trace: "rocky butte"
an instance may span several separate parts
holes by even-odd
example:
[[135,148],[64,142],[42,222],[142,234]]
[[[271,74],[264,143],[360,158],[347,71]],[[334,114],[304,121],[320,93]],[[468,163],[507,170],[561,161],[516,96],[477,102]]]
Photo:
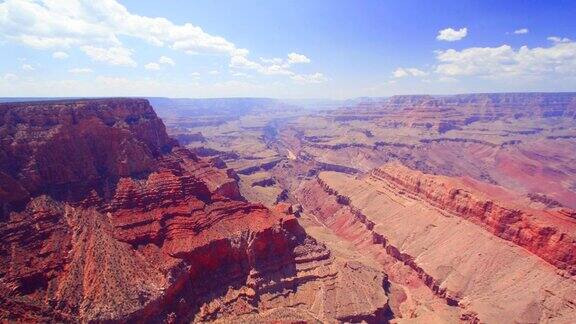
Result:
[[44,322],[174,322],[220,320],[273,321],[384,321],[390,317],[387,275],[367,264],[343,258],[307,234],[288,207],[270,209],[261,204],[248,202],[239,192],[236,173],[220,160],[201,158],[168,137],[163,123],[145,99],[96,99],[0,104],[0,319],[5,321]]

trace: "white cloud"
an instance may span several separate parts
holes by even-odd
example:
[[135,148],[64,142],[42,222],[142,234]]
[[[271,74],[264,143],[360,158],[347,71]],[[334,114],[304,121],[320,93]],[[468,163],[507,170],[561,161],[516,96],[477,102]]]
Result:
[[247,74],[242,72],[236,72],[232,73],[232,76],[237,77],[249,77],[251,76]]
[[551,36],[547,38],[550,41],[554,43],[567,43],[571,41],[571,40],[567,38],[563,38],[555,36]]
[[288,56],[288,62],[289,64],[304,63],[309,63],[312,61],[304,55],[303,54],[293,53],[289,53]]
[[194,78],[196,78],[200,77],[201,74],[198,72],[193,72],[189,74]]
[[159,70],[161,69],[161,65],[168,65],[175,66],[175,62],[170,58],[165,56],[161,56],[158,60],[157,62],[151,62],[145,65],[145,69],[150,70]]
[[93,71],[92,69],[88,68],[73,68],[68,70],[69,73],[79,74],[83,74],[92,73]]
[[175,66],[175,64],[174,60],[170,58],[165,56],[161,56],[158,61],[159,64],[165,64],[173,66]]
[[427,73],[423,71],[416,68],[398,68],[392,73],[394,78],[401,78],[409,76],[415,76],[413,77],[423,76],[427,75]]
[[148,70],[155,71],[160,70],[160,65],[158,63],[152,62],[150,63],[149,63],[144,66],[146,70]]
[[9,73],[7,73],[3,75],[0,79],[4,80],[5,81],[13,81],[18,79],[18,78],[15,74]]
[[[191,54],[218,54],[227,55],[230,59],[230,66],[252,69],[264,74],[293,76],[295,72],[289,72],[287,68],[275,62],[256,63],[248,59],[249,50],[238,47],[233,43],[222,37],[209,34],[201,28],[190,23],[176,24],[165,18],[140,16],[129,12],[126,7],[115,0],[92,1],[88,0],[61,1],[49,0],[7,0],[0,5],[0,37],[6,40],[21,43],[36,48],[46,49],[51,48],[61,49],[75,47],[79,47],[94,60],[114,65],[137,66],[136,62],[132,59],[132,51],[124,47],[120,39],[127,37],[141,39],[154,46],[164,46]],[[297,63],[307,63],[311,60],[302,54],[290,53],[288,57],[288,64]]]
[[436,68],[436,72],[446,77],[465,76],[478,76],[491,79],[506,78],[517,78],[518,76],[536,78],[568,76],[576,77],[576,43],[569,40],[555,37],[550,40],[554,43],[549,47],[539,47],[531,48],[523,46],[516,50],[507,44],[497,47],[473,47],[459,51],[452,49],[437,52],[437,59],[439,63]]
[[119,46],[104,48],[86,45],[79,48],[94,61],[107,63],[111,65],[136,67],[137,63],[132,59],[132,50]]
[[269,58],[264,58],[260,57],[260,59],[263,63],[270,64],[282,64],[284,60],[281,58],[273,58],[267,59]]
[[232,68],[254,70],[265,75],[279,75],[288,76],[293,80],[300,82],[309,82],[318,83],[326,80],[322,73],[315,73],[307,75],[299,74],[292,71],[290,69],[293,64],[310,63],[310,60],[305,55],[294,53],[287,54],[287,59],[275,58],[268,59],[264,58],[260,58],[260,60],[263,64],[252,61],[246,58],[247,53],[241,53],[232,57],[230,64],[231,69]]
[[303,75],[293,75],[292,74],[291,79],[297,82],[304,83],[322,83],[328,80],[327,79],[322,73],[313,73],[315,74]]
[[405,70],[401,68],[399,68],[393,72],[393,76],[396,78],[401,78],[407,76],[408,76],[408,72]]
[[27,71],[34,71],[35,69],[32,65],[28,64],[24,64],[21,66],[22,70]]
[[67,59],[69,56],[66,52],[60,51],[56,51],[58,52],[54,52],[52,55],[53,58],[61,60]]
[[460,40],[467,36],[467,31],[468,31],[466,27],[465,27],[458,30],[456,30],[451,28],[447,28],[439,31],[439,32],[436,38],[438,40],[448,41],[451,42]]
[[220,72],[217,70],[212,70],[208,72],[210,73],[208,74],[214,75],[218,75]]
[[513,32],[513,34],[528,34],[529,32],[530,31],[526,28],[520,28],[522,29],[518,29]]

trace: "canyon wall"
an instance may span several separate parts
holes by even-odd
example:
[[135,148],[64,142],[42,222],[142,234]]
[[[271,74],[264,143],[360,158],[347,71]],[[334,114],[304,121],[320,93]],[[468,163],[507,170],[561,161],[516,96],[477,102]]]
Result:
[[[147,101],[138,99],[98,99],[45,102],[0,104],[0,132],[1,136],[0,179],[2,213],[0,221],[0,318],[4,320],[48,322],[100,322],[104,321],[171,322],[216,320],[222,318],[317,320],[383,320],[390,316],[385,288],[388,280],[383,273],[361,264],[352,264],[334,256],[324,245],[309,237],[293,215],[248,202],[240,195],[235,172],[216,159],[204,159],[181,147],[166,135],[164,126]],[[366,285],[366,290],[354,291],[354,285]]]
[[458,178],[451,178],[443,176],[428,175],[418,171],[412,170],[398,163],[391,163],[379,168],[375,169],[370,173],[371,177],[389,182],[405,190],[406,194],[412,194],[443,211],[454,214],[480,225],[499,237],[508,240],[525,248],[561,269],[567,270],[571,275],[576,275],[576,214],[574,210],[560,208],[546,211],[527,208],[520,203],[516,205],[497,200],[489,196],[490,192],[505,191],[494,185],[482,184],[482,191],[464,183]]
[[[507,218],[496,217],[494,213],[506,215],[503,209],[506,204],[491,196],[485,216],[471,216],[481,207],[486,206],[487,195],[476,196],[477,192],[464,182],[451,182],[447,191],[438,176],[427,175],[392,163],[361,178],[334,172],[322,172],[317,179],[302,184],[298,196],[306,211],[315,213],[318,219],[339,236],[378,258],[392,282],[410,277],[410,273],[448,304],[457,305],[463,309],[462,319],[476,319],[482,322],[498,322],[510,320],[520,322],[562,322],[571,317],[576,289],[576,283],[572,274],[574,263],[571,255],[575,241],[572,237],[576,223],[565,214],[546,213],[547,219],[532,219],[526,211],[515,221],[524,225],[518,231],[520,236],[533,234],[532,241],[538,244],[538,249],[530,251],[513,243],[515,239],[499,233],[514,233],[515,222]],[[474,221],[475,217],[492,221],[500,221],[499,232]],[[539,221],[545,221],[547,229],[533,228]],[[402,266],[395,265],[391,259]],[[402,183],[398,178],[407,180]]]

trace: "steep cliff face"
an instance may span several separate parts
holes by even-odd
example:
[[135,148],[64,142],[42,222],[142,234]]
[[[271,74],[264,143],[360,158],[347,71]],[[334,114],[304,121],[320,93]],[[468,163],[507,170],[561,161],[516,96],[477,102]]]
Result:
[[[269,210],[264,206],[247,202],[239,193],[235,173],[219,161],[202,159],[180,147],[165,134],[164,126],[146,101],[137,99],[105,99],[57,102],[42,102],[0,105],[1,154],[0,159],[0,199],[3,214],[0,223],[0,318],[8,320],[42,321],[160,321],[211,320],[223,317],[262,313],[294,316],[300,308],[313,309],[309,318],[326,319],[346,318],[381,319],[386,316],[387,299],[384,289],[386,276],[360,266],[348,271],[345,264],[333,258],[329,250],[306,234],[292,214]],[[332,296],[318,296],[315,292],[336,287],[342,296],[353,294],[350,287],[351,271],[356,271],[360,277],[378,282],[369,295],[359,297],[345,308],[338,309]],[[313,304],[318,302],[325,306],[314,309]]]
[[[401,300],[394,308],[424,321],[425,313],[414,308],[414,304],[424,303],[433,299],[421,292],[415,296],[413,291],[422,286],[450,306],[457,306],[461,311],[460,320],[475,322],[569,322],[572,317],[576,288],[572,271],[573,263],[551,265],[533,252],[510,239],[494,237],[495,232],[460,213],[472,207],[462,200],[458,211],[449,208],[450,195],[446,196],[446,206],[440,206],[431,199],[412,190],[409,185],[402,184],[387,177],[371,175],[360,177],[334,172],[321,172],[317,179],[303,182],[297,193],[305,212],[314,212],[317,219],[342,239],[351,243],[368,255],[373,255],[381,264],[393,284],[409,286],[413,298]],[[574,231],[573,222],[571,228],[566,223],[548,219],[545,224],[565,233],[563,237],[551,239],[545,250],[564,249],[563,244],[573,242],[569,237]],[[392,176],[407,173],[421,183],[428,182],[426,175],[395,165],[388,165],[386,169]],[[471,185],[451,182],[449,186],[472,193]],[[440,194],[443,184],[438,180],[427,189]],[[502,230],[508,233],[507,222],[502,222]],[[534,236],[533,240],[541,243],[546,240]],[[433,309],[435,314],[443,313],[441,308]],[[554,246],[558,239],[564,243]],[[563,219],[567,221],[568,214],[564,213]],[[533,220],[520,220],[528,224]],[[492,198],[495,205],[499,199]],[[569,261],[570,256],[564,254]]]
[[[444,116],[450,116],[460,119],[455,113],[460,111],[460,117],[470,122],[481,120],[494,120],[506,117],[518,118],[529,117],[559,117],[576,118],[576,93],[480,93],[478,94],[466,94],[450,96],[394,96],[377,103],[364,103],[355,108],[361,113],[377,114],[402,113],[406,116],[421,117],[427,117],[431,112]],[[347,111],[352,115],[352,111]]]
[[[569,208],[576,209],[576,169],[570,166],[575,163],[573,152],[576,148],[576,93],[488,93],[447,96],[398,96],[377,100],[367,100],[341,109],[326,111],[276,124],[278,128],[277,142],[295,155],[299,163],[317,162],[343,170],[367,172],[391,161],[398,161],[410,167],[424,172],[452,176],[466,176],[485,182],[502,186],[528,197],[545,196]],[[202,131],[201,127],[193,131]]]
[[103,181],[107,179],[130,176],[151,171],[154,167],[155,159],[163,153],[169,152],[176,142],[166,135],[164,126],[147,101],[136,99],[127,100],[119,99],[91,100],[51,102],[15,103],[0,105],[0,164],[1,176],[4,180],[0,192],[19,192],[9,196],[5,194],[1,197],[4,202],[22,200],[43,192],[64,198],[79,198],[89,190],[96,188],[110,190]]
[[[378,118],[386,115],[388,125],[407,127],[432,131],[442,134],[452,130],[456,130],[475,122],[490,122],[507,119],[515,120],[525,118],[552,118],[557,117],[569,119],[576,119],[576,94],[572,93],[501,93],[499,94],[467,94],[451,96],[395,96],[376,104],[368,104],[360,107],[360,117],[364,114],[368,117]],[[359,114],[355,111],[344,111],[343,114]]]
[[[576,274],[576,220],[565,216],[570,213],[567,209],[544,210],[529,209],[522,205],[502,201],[488,195],[491,192],[503,196],[507,193],[501,187],[473,182],[464,183],[463,179],[431,175],[412,170],[398,163],[391,163],[371,171],[370,176],[393,183],[407,192],[420,198],[444,211],[449,212],[469,220],[482,226],[501,238],[511,241],[525,248],[561,269],[565,269],[572,274]],[[473,184],[482,185],[483,192],[475,188]],[[508,199],[513,198],[513,193],[508,193]]]

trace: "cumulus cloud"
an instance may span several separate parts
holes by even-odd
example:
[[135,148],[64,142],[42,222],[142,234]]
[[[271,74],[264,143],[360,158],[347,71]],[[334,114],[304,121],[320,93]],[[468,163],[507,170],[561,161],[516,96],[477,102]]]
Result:
[[[164,46],[190,54],[220,54],[229,56],[231,66],[253,69],[261,73],[292,76],[296,73],[286,71],[288,68],[273,62],[257,63],[248,58],[249,51],[239,47],[222,37],[209,34],[200,27],[190,23],[176,24],[163,17],[147,17],[134,14],[116,0],[85,0],[65,1],[43,0],[7,0],[0,5],[0,37],[9,41],[21,43],[35,48],[44,49],[52,48],[59,49],[78,47],[94,60],[114,65],[133,66],[137,65],[132,56],[132,51],[124,46],[120,39],[124,37],[130,37],[140,39],[154,46]],[[305,55],[291,52],[288,56],[288,64],[311,62]]]
[[15,74],[9,73],[5,73],[0,79],[2,79],[4,81],[13,81],[18,79],[18,78]]
[[568,38],[564,38],[555,36],[551,36],[547,38],[550,41],[554,43],[568,43],[572,41]]
[[145,65],[145,69],[150,70],[156,71],[161,69],[161,65],[166,65],[175,66],[175,62],[170,58],[165,56],[161,56],[158,60],[157,62],[151,62]]
[[68,70],[69,73],[78,74],[85,74],[92,73],[93,71],[92,69],[88,68],[73,68]]
[[427,73],[423,71],[416,68],[398,68],[391,74],[396,78],[401,78],[409,76],[415,76],[413,77],[423,76],[427,75]]
[[285,61],[281,58],[264,58],[260,57],[260,61],[267,64],[281,64]]
[[231,74],[233,75],[231,76],[238,77],[250,77],[250,75],[242,72],[235,72]]
[[530,31],[526,28],[520,28],[522,29],[518,29],[513,32],[513,34],[528,34],[529,32]]
[[300,63],[309,63],[312,61],[304,55],[302,54],[295,53],[291,53],[289,54],[288,55],[288,62],[289,64]]
[[212,70],[208,72],[210,73],[208,74],[214,75],[218,75],[220,72],[217,70]]
[[327,79],[322,73],[313,73],[315,74],[301,75],[296,74],[291,76],[291,79],[297,82],[304,83],[322,83],[328,80]]
[[451,42],[460,40],[467,36],[467,31],[468,31],[466,27],[465,27],[457,30],[456,30],[452,28],[447,28],[439,31],[439,32],[436,38],[438,40],[447,41]]
[[21,66],[22,70],[27,71],[34,71],[35,69],[32,65],[28,64],[24,64]]
[[165,56],[161,56],[158,61],[159,64],[165,64],[173,66],[175,66],[175,64],[174,60],[170,58]]
[[133,51],[124,47],[117,46],[105,48],[86,45],[79,48],[94,61],[107,63],[111,65],[136,67],[137,63],[132,58]]
[[52,54],[52,57],[55,59],[63,60],[68,58],[70,56],[65,52],[61,51],[57,51]]
[[436,72],[446,77],[469,76],[478,76],[488,78],[501,78],[521,76],[539,78],[553,76],[576,76],[576,43],[564,38],[555,37],[550,39],[553,45],[546,47],[540,47],[530,48],[526,46],[515,49],[508,45],[504,45],[497,47],[475,47],[464,49],[460,51],[452,49],[437,52],[437,59],[439,63],[436,68]]
[[148,70],[155,71],[160,70],[160,65],[158,63],[152,62],[150,63],[149,63],[144,66],[146,70]]
[[249,60],[245,55],[237,55],[232,57],[230,64],[230,68],[244,69],[253,70],[265,75],[282,75],[290,77],[293,81],[301,82],[318,83],[326,81],[327,79],[322,73],[304,74],[300,74],[293,72],[290,68],[295,64],[311,63],[311,60],[304,55],[296,53],[289,53],[286,59],[278,58],[260,58],[261,63]]

